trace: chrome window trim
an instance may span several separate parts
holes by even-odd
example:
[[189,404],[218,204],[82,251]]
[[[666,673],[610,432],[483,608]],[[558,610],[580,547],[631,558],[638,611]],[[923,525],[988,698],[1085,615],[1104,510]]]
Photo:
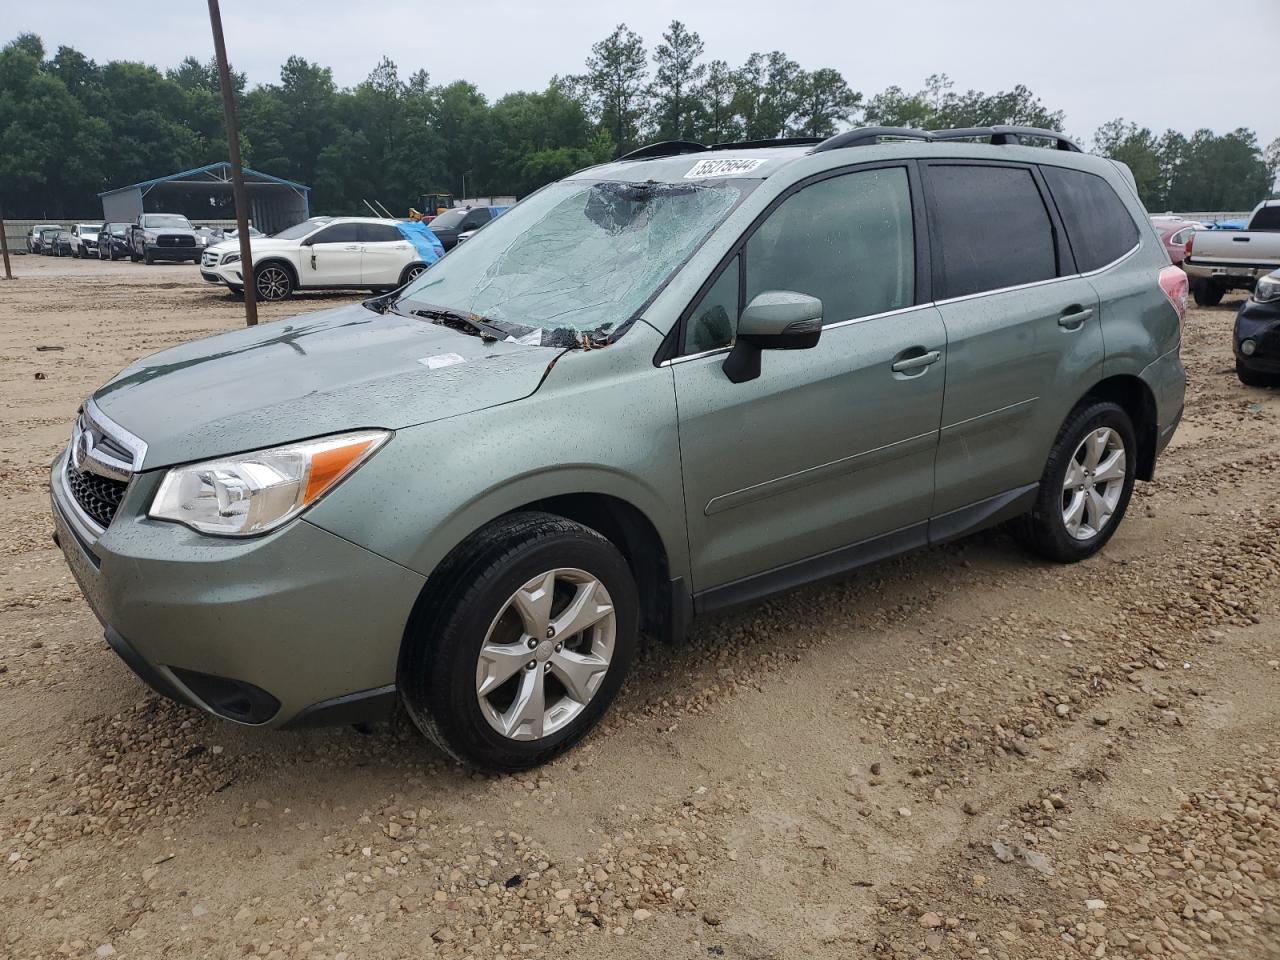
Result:
[[1124,254],[1109,263],[1090,271],[1078,275],[1086,278],[1098,275],[1116,266],[1130,258],[1140,250],[1143,244],[1140,237],[1138,242]]

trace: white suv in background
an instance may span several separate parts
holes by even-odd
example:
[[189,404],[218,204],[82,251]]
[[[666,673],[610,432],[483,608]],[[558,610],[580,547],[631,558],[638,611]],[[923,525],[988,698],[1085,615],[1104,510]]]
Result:
[[[375,290],[393,289],[410,281],[443,255],[443,248],[433,235],[417,226],[390,219],[347,217],[314,217],[269,237],[251,238],[256,293],[259,300],[282,300],[298,290],[364,288]],[[242,292],[244,285],[238,239],[209,246],[201,257],[200,275],[210,283],[224,283],[235,292]],[[412,241],[402,228],[421,233]]]

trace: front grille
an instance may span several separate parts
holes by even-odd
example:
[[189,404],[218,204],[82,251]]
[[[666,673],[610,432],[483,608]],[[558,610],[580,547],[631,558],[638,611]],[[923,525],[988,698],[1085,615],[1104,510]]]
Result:
[[156,246],[182,247],[190,247],[195,245],[194,237],[190,235],[164,234],[158,237]]
[[219,254],[212,252],[205,252],[202,256],[201,262],[203,267],[207,268],[211,268],[217,265],[219,258]]
[[127,483],[85,471],[77,471],[68,460],[66,467],[66,479],[68,488],[76,502],[83,511],[103,528],[108,527],[120,505],[127,487]]

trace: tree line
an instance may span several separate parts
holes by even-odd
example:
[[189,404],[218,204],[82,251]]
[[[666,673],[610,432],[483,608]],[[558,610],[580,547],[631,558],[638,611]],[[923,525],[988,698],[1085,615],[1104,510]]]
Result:
[[[834,68],[806,69],[782,52],[753,53],[739,66],[707,57],[700,36],[674,20],[651,51],[624,23],[592,47],[580,73],[553,77],[543,91],[509,93],[491,102],[468,80],[436,85],[423,68],[406,75],[385,56],[361,84],[340,89],[328,68],[294,55],[282,65],[278,82],[247,87],[244,75],[233,71],[245,164],[311,186],[313,210],[334,214],[362,212],[365,197],[401,213],[426,192],[471,193],[524,195],[548,182],[651,141],[677,139],[710,143],[785,137],[826,137],[854,123],[930,129],[1012,123],[1064,131],[1066,118],[1020,84],[1005,92],[957,91],[947,75],[930,76],[918,92],[894,86],[866,99]],[[169,70],[126,60],[99,64],[64,45],[49,55],[40,37],[23,33],[0,50],[0,194],[9,217],[67,218],[98,209],[97,192],[226,159],[219,82],[214,64],[189,56]],[[1093,148],[1130,164],[1144,201],[1151,210],[1245,209],[1268,194],[1280,163],[1280,139],[1264,152],[1251,130],[1155,134],[1119,118],[1096,131]]]

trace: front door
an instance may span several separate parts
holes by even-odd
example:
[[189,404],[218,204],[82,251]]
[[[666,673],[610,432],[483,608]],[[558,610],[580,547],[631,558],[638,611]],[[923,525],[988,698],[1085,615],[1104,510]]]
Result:
[[[831,175],[791,193],[752,234],[690,311],[681,329],[683,355],[673,362],[695,592],[721,587],[703,605],[732,602],[843,566],[857,543],[872,555],[875,541],[898,548],[923,542],[933,497],[934,463],[943,398],[946,339],[941,317],[933,305],[916,305],[917,267],[914,173],[906,166],[887,166]],[[809,350],[764,352],[760,378],[735,385],[720,369],[740,311],[758,292],[792,289],[821,299],[825,325],[819,345]]]
[[360,225],[355,222],[343,222],[328,226],[310,237],[302,253],[300,269],[300,285],[306,287],[318,287],[340,285],[357,285],[361,284],[362,255],[359,231]]

